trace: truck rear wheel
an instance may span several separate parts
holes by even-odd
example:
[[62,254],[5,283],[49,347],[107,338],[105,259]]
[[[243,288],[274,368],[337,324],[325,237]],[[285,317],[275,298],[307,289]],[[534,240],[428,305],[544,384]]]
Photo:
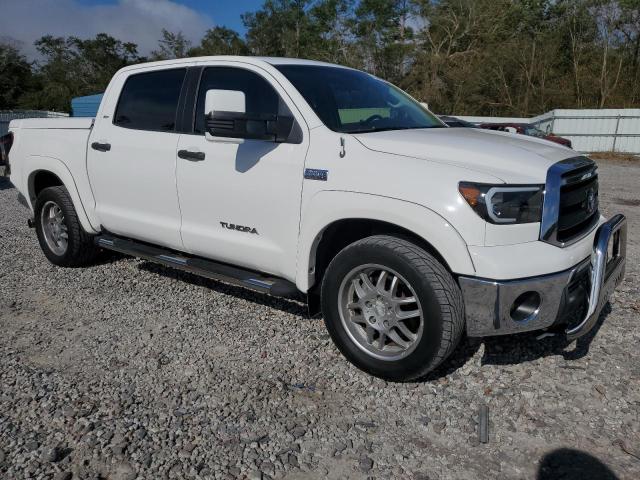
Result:
[[91,264],[95,259],[99,251],[93,240],[93,236],[85,232],[79,221],[68,191],[62,185],[43,189],[38,196],[35,205],[35,228],[40,245],[47,259],[53,264],[64,267],[76,267]]
[[391,236],[372,236],[354,243],[342,250],[331,262],[324,277],[322,287],[322,308],[326,326],[338,348],[349,361],[364,371],[381,378],[393,381],[406,381],[420,378],[434,369],[448,357],[458,344],[464,328],[464,308],[460,289],[446,268],[427,252],[409,241]]

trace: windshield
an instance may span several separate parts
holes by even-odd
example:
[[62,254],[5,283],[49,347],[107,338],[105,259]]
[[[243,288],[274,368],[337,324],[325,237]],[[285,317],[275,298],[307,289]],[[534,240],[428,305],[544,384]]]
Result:
[[525,134],[530,136],[539,137],[544,137],[545,133],[542,131],[534,127],[526,127],[525,130]]
[[349,133],[359,133],[390,130],[444,127],[443,123],[418,103],[396,87],[364,72],[344,68],[309,65],[275,65],[302,95],[327,127],[336,132]]

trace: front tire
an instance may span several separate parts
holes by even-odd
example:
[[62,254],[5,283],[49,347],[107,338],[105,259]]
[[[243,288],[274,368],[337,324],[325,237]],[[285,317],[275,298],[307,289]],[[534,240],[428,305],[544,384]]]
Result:
[[64,186],[56,186],[43,189],[38,196],[35,205],[35,227],[39,243],[45,255],[50,262],[60,267],[76,267],[89,265],[95,260],[99,250],[94,243],[94,236],[86,233],[81,225],[69,194]]
[[464,327],[464,308],[460,289],[446,268],[427,252],[409,241],[395,237],[379,235],[358,241],[343,249],[331,262],[323,279],[321,295],[322,308],[326,326],[337,347],[351,363],[368,373],[390,381],[408,381],[422,377],[437,367],[453,352],[460,340]]

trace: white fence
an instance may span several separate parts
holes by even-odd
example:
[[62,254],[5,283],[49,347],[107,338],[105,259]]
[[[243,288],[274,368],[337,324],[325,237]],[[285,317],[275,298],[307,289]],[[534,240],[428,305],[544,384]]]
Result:
[[0,135],[4,135],[8,130],[8,126],[11,120],[29,118],[48,118],[67,117],[69,114],[56,112],[46,111],[24,110],[8,110],[4,111],[0,111]]
[[513,123],[532,123],[542,130],[571,140],[575,150],[583,152],[594,152],[607,151],[640,154],[640,109],[557,109],[532,118],[477,117],[469,116],[458,117],[474,123],[508,122]]

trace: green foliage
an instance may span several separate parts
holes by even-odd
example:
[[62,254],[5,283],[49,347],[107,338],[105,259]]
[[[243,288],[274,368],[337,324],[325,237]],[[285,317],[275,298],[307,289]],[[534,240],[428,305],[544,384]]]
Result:
[[0,44],[0,110],[13,109],[19,107],[19,99],[28,91],[36,87],[32,73],[31,66],[24,57],[19,52],[17,48],[9,44]]
[[64,38],[49,36],[43,37],[35,43],[44,60],[35,69],[35,76],[39,87],[23,94],[19,101],[24,108],[70,111],[70,98],[103,92],[114,73],[124,66],[145,60],[138,56],[136,44],[124,43],[102,32],[92,39],[83,40],[75,37]]
[[[640,0],[265,0],[261,8],[241,16],[248,31],[244,39],[233,30],[220,26],[212,27],[194,47],[181,32],[175,33],[164,30],[151,59],[166,59],[208,55],[258,55],[309,58],[361,68],[399,85],[438,112],[452,114],[533,115],[553,108],[640,107]],[[30,65],[14,47],[0,44],[0,108],[28,107],[68,111],[71,97],[103,91],[113,74],[122,66],[142,61],[136,46],[100,33],[93,39],[43,37],[36,44],[43,58],[37,65]]]
[[231,29],[224,27],[217,26],[206,31],[201,41],[200,45],[193,48],[189,51],[189,56],[227,55],[244,55],[250,52],[245,43],[238,33]]
[[182,32],[173,33],[163,28],[162,33],[162,38],[159,42],[159,49],[151,52],[151,60],[166,60],[180,58],[184,58],[189,56],[189,51],[191,46],[191,42],[185,38]]

